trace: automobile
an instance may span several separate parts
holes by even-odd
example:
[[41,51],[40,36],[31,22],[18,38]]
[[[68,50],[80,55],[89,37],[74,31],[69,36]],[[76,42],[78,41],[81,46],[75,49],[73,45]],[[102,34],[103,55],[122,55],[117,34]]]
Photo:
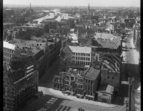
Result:
[[78,108],[78,111],[84,111],[84,109],[80,108]]
[[79,98],[84,98],[84,96],[80,94],[76,94],[76,97]]
[[64,94],[70,95],[74,95],[74,92],[70,91],[63,91]]

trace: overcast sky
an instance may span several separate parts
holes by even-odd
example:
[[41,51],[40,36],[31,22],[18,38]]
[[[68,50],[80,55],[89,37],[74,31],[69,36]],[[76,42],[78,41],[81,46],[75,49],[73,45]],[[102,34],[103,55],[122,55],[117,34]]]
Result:
[[134,7],[140,7],[140,0],[3,0],[3,3],[6,4],[21,5],[29,5],[31,2],[31,5],[45,5],[60,6],[87,6],[89,2],[90,6],[108,6],[106,7],[115,6],[119,6]]

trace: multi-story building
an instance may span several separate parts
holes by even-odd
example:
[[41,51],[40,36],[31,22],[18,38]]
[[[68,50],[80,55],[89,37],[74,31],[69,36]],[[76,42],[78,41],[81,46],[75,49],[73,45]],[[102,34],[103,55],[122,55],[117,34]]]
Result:
[[28,101],[32,99],[38,91],[38,86],[39,74],[36,68],[36,65],[34,61],[33,57],[27,56],[21,57],[21,55],[18,59],[18,57],[12,57],[11,60],[10,65],[6,64],[4,64],[4,68],[3,89],[3,98],[4,98],[3,102],[4,106],[3,107],[4,111],[18,111],[28,104]]
[[[4,42],[4,60],[5,58],[8,62],[12,56],[11,55],[13,54],[20,53],[22,49],[23,50],[28,50],[26,49],[32,50],[32,53],[31,54],[35,57],[36,57],[37,60],[36,60],[39,66],[38,70],[39,72],[39,77],[41,78],[45,72],[47,70],[52,66],[59,57],[60,52],[62,43],[61,42],[60,38],[59,37],[55,38],[57,37],[39,38],[35,37],[31,37],[30,40],[17,39],[17,38],[14,40],[10,42],[12,43]],[[10,53],[10,55],[6,54],[9,53]],[[10,50],[10,52],[6,52],[8,51]],[[14,51],[11,51],[12,50]]]
[[5,64],[9,64],[10,60],[15,52],[16,46],[16,45],[9,43],[5,41],[3,42],[3,46],[4,52],[3,50],[4,55],[3,53],[4,59],[4,61],[7,63]]
[[61,90],[67,91],[71,91],[77,94],[77,95],[81,94],[80,95],[82,94],[83,96],[84,92],[83,93],[84,86],[83,88],[84,84],[84,79],[83,75],[87,69],[87,68],[83,70],[79,70],[70,68],[67,72],[60,72],[60,74],[55,76],[53,80],[54,88]]
[[[106,68],[105,69],[102,65],[101,72],[101,84],[109,84],[115,87],[116,90],[118,90],[120,81],[120,72],[111,71],[110,69]],[[108,67],[107,64],[106,66]],[[109,67],[110,67],[110,66],[109,65]]]
[[55,76],[53,80],[53,85],[54,89],[60,90],[73,95],[77,96],[79,98],[83,98],[91,100],[95,100],[97,97],[96,91],[97,91],[99,84],[100,77],[99,74],[100,76],[100,71],[96,69],[92,68],[87,68],[84,70],[74,69],[70,68],[67,72],[60,72],[60,74]]
[[75,66],[79,67],[82,66],[80,67],[90,66],[92,60],[91,60],[92,58],[91,47],[87,47],[73,46],[66,46],[61,53],[63,54],[61,54],[60,63],[60,68],[59,66],[60,71],[67,71],[68,67]]
[[96,90],[97,91],[98,90],[100,83],[100,70],[96,69],[95,69],[91,67],[91,68],[88,69],[84,75],[84,86],[85,84],[84,89],[85,93],[84,91],[85,97],[87,99],[92,100],[96,100],[97,98]]

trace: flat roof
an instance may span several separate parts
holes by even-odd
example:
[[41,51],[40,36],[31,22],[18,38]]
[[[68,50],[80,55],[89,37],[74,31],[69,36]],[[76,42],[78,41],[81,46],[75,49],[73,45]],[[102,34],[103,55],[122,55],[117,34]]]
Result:
[[4,41],[3,42],[3,48],[12,49],[10,50],[15,50],[16,46],[15,44],[12,44],[8,42]]
[[91,53],[91,47],[86,47],[74,46],[69,46],[70,50],[74,53]]
[[91,67],[87,72],[86,71],[85,77],[92,79],[94,79],[95,80],[98,76],[100,72],[100,70],[95,69]]

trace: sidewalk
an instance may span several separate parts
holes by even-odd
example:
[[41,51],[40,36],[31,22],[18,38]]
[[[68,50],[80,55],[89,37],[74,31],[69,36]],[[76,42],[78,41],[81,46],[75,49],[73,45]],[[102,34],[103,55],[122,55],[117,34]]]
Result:
[[112,107],[110,108],[118,107],[118,105],[104,103],[95,101],[92,101],[84,99],[80,99],[74,96],[64,94],[60,91],[49,88],[41,87],[39,87],[38,90],[43,92],[43,94],[46,94],[54,96],[63,98],[67,99],[81,102],[86,103],[93,104],[91,105],[96,105],[100,107],[109,107],[107,108]]

